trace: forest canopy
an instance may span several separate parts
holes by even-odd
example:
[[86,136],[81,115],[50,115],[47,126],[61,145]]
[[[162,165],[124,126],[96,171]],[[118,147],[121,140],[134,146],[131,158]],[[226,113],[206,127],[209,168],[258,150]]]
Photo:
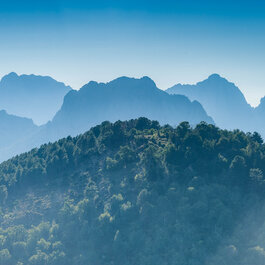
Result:
[[244,264],[265,264],[265,202],[264,198],[265,186],[264,174],[265,170],[265,146],[262,139],[258,133],[244,133],[238,130],[228,131],[202,122],[193,128],[186,122],[182,122],[176,128],[143,118],[133,120],[111,123],[107,121],[76,137],[67,137],[56,142],[43,145],[39,148],[13,158],[0,165],[0,265],[46,264],[85,265],[106,264],[123,265],[142,264],[146,265],[171,264],[193,265]]

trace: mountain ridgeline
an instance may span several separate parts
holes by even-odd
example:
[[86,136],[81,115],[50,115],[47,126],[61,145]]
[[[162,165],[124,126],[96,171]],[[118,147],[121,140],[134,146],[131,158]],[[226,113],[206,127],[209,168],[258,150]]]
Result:
[[142,118],[133,120],[113,123],[105,122],[76,137],[68,137],[13,158],[0,165],[0,198],[1,202],[0,221],[0,265],[26,264],[33,265],[77,265],[110,265],[159,264],[206,265],[247,265],[251,264],[264,265],[265,241],[265,196],[265,147],[259,133],[246,134],[238,130],[233,131],[221,130],[213,125],[202,123],[193,128],[185,121],[175,128],[168,125],[160,126],[158,122]]
[[[216,74],[212,75],[207,79],[194,85],[177,85],[165,91],[160,90],[150,78],[146,77],[138,79],[125,77],[121,77],[107,83],[90,82],[78,91],[74,90],[48,77],[18,75],[11,73],[2,79],[0,83],[0,93],[15,96],[12,100],[7,97],[0,97],[0,101],[10,102],[7,113],[15,112],[21,116],[27,116],[40,122],[36,117],[43,117],[41,113],[45,116],[45,120],[52,120],[41,126],[33,126],[31,131],[24,136],[22,131],[22,138],[18,135],[17,139],[5,137],[15,135],[6,127],[2,141],[6,143],[5,149],[0,147],[0,161],[3,161],[17,154],[27,151],[44,143],[52,142],[69,135],[75,136],[106,120],[113,122],[120,120],[127,120],[143,116],[153,120],[158,120],[162,125],[168,124],[174,127],[183,121],[188,121],[192,126],[202,121],[219,126],[224,129],[239,129],[245,132],[259,132],[264,138],[265,134],[265,124],[264,120],[265,108],[265,99],[261,99],[260,105],[256,108],[252,108],[246,101],[240,90],[232,83]],[[24,104],[16,103],[16,99]],[[14,111],[15,107],[21,110]],[[63,100],[63,95],[68,91]]]
[[9,113],[17,116],[30,118],[38,125],[44,124],[53,118],[55,114],[61,107],[64,97],[71,89],[70,87],[47,76],[25,75],[18,75],[15,73],[10,73],[2,78],[0,82],[0,109],[5,110]]
[[261,104],[256,108],[250,107],[241,91],[232,83],[223,78],[217,74],[213,74],[207,79],[194,85],[186,85],[178,84],[166,90],[170,94],[178,94],[187,96],[191,100],[196,100],[200,102],[205,109],[208,115],[212,117],[217,125],[225,129],[240,129],[246,131],[259,131],[265,137],[265,122],[264,118],[265,108],[264,99],[261,100]]
[[165,92],[157,88],[155,84],[150,78],[146,77],[139,79],[125,77],[121,77],[108,83],[103,83],[91,82],[84,86],[78,91],[72,91],[66,95],[62,107],[57,113],[52,121],[47,127],[48,134],[54,135],[54,141],[64,136],[69,135],[74,136],[87,130],[92,126],[94,126],[106,120],[113,122],[119,120],[126,120],[143,116],[152,119],[157,120],[162,124],[168,124],[175,126],[184,120],[194,125],[202,121],[209,123],[213,123],[213,121],[206,113],[201,105],[196,101],[191,102],[187,97],[178,95],[169,95]]
[[[157,88],[154,82],[150,78],[146,77],[139,79],[122,77],[105,84],[103,83],[90,82],[78,91],[72,90],[65,96],[62,106],[55,116],[51,121],[35,130],[33,134],[29,134],[29,137],[19,142],[15,145],[11,145],[0,153],[0,160],[2,161],[22,152],[31,150],[31,148],[40,146],[41,144],[51,142],[70,135],[75,136],[106,120],[112,121],[136,118],[143,116],[157,120],[162,124],[168,124],[175,126],[183,121],[187,121],[192,124],[196,124],[202,121],[210,123],[214,123],[212,119],[208,116],[202,106],[196,101],[191,102],[187,97],[178,95],[170,95],[163,91]],[[46,109],[51,105],[46,101]]]

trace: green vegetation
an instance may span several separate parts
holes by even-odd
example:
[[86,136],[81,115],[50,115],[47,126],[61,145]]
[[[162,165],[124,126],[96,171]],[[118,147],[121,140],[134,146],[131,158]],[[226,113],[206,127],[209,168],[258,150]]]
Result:
[[1,203],[0,216],[0,265],[43,265],[47,264],[80,265],[132,265],[136,264],[151,265],[178,265],[265,264],[265,183],[263,173],[265,169],[265,146],[259,134],[246,134],[237,130],[233,132],[219,129],[212,125],[201,123],[192,129],[187,122],[183,122],[175,129],[169,126],[160,126],[156,121],[140,118],[136,120],[113,123],[105,122],[84,134],[74,138],[69,137],[52,144],[47,144],[0,164],[0,199]]

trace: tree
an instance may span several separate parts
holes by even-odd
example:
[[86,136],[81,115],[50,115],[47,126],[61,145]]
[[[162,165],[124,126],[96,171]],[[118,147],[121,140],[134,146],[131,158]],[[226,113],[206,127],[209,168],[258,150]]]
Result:
[[256,132],[254,132],[251,136],[252,140],[258,142],[260,144],[264,143],[263,142],[263,140],[260,134]]
[[236,155],[232,161],[230,165],[230,173],[232,177],[232,183],[235,184],[241,184],[245,185],[247,181],[247,177],[246,179],[247,173],[247,168],[245,160],[245,158],[241,156],[237,155]]
[[49,256],[45,253],[39,250],[37,250],[37,253],[29,258],[29,264],[34,265],[44,265],[48,264],[49,258]]
[[6,265],[11,264],[10,261],[11,261],[11,257],[10,253],[8,249],[4,249],[0,250],[0,265]]

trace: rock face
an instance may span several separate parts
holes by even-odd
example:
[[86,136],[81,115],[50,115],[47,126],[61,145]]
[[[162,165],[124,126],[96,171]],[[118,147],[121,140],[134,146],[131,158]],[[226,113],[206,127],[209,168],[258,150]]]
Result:
[[207,79],[194,85],[186,85],[178,84],[166,90],[170,94],[178,94],[187,96],[191,100],[198,100],[202,105],[208,114],[213,118],[217,125],[222,128],[229,129],[241,129],[245,131],[252,131],[254,127],[254,129],[259,129],[258,125],[257,127],[256,117],[254,113],[254,109],[248,104],[244,96],[240,90],[232,83],[221,77],[217,74],[213,74]]
[[55,114],[60,108],[62,104],[64,96],[72,89],[69,86],[65,86],[64,84],[46,76],[26,75],[18,75],[15,73],[10,73],[2,78],[0,85],[0,109],[5,109],[9,113],[22,117],[26,117],[31,119],[38,125],[46,123],[53,118]]
[[158,121],[162,124],[168,124],[175,126],[183,121],[187,121],[191,124],[196,124],[202,121],[213,123],[213,120],[206,113],[202,106],[196,101],[191,102],[187,97],[178,95],[170,95],[163,91],[157,88],[154,82],[150,78],[146,77],[139,79],[125,77],[121,77],[108,83],[103,83],[91,82],[84,86],[78,91],[71,91],[65,96],[63,105],[54,118],[51,123],[47,124],[45,135],[50,135],[53,140],[69,135],[76,135],[87,130],[92,126],[96,125],[106,120],[110,121],[125,120],[141,117],[145,117]]

